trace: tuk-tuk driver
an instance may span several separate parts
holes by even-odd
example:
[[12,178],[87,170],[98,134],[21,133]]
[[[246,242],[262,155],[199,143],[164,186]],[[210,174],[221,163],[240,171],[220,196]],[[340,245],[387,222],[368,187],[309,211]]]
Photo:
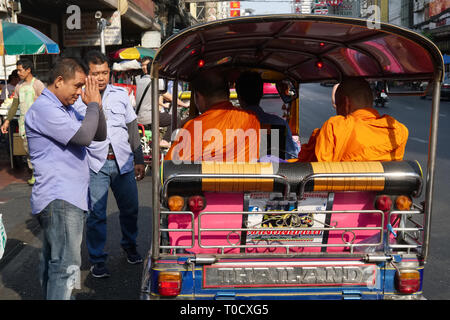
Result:
[[352,161],[399,161],[403,159],[406,144],[408,137],[408,129],[401,123],[389,115],[380,116],[377,110],[373,108],[373,95],[369,83],[362,79],[347,79],[340,83],[335,92],[335,99],[337,115],[332,117],[319,129],[314,130],[307,144],[302,145],[298,161],[305,162],[325,161],[329,162]]
[[207,70],[198,74],[191,83],[196,105],[201,114],[195,118],[187,122],[179,132],[164,160],[200,162],[199,161],[249,162],[258,160],[259,155],[259,137],[260,123],[255,113],[237,108],[229,101],[229,83],[216,71]]
[[285,136],[285,144],[286,148],[285,153],[285,159],[289,159],[296,158],[301,148],[294,142],[289,125],[284,119],[276,115],[267,113],[261,108],[260,104],[263,94],[263,87],[264,83],[259,73],[255,72],[243,72],[236,81],[236,90],[241,107],[245,110],[249,110],[255,112],[261,124],[275,125],[279,125],[285,128],[286,133]]

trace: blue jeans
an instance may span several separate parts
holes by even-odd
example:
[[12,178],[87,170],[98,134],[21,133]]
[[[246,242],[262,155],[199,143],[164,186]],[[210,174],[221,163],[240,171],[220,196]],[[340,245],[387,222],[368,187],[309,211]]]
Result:
[[90,171],[89,195],[91,204],[91,210],[88,215],[87,220],[86,242],[89,254],[89,259],[92,264],[106,261],[107,255],[104,251],[107,234],[107,229],[106,224],[107,220],[106,211],[109,187],[111,187],[117,204],[120,211],[119,218],[122,234],[122,238],[120,243],[123,248],[136,247],[138,208],[138,192],[135,178],[134,171],[129,172],[121,175],[117,164],[115,160],[107,160],[98,173]]
[[69,300],[72,292],[73,288],[80,288],[81,245],[86,215],[85,211],[63,200],[53,200],[37,217],[43,233],[43,241],[40,264],[40,278],[45,298],[48,300]]

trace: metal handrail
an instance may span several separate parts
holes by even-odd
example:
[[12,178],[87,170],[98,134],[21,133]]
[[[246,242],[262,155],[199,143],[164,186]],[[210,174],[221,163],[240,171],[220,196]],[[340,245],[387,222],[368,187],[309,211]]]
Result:
[[191,228],[189,229],[179,229],[159,228],[160,233],[161,232],[191,232],[191,246],[175,246],[159,245],[160,250],[161,249],[182,249],[193,248],[195,243],[195,232],[194,213],[191,211],[161,211],[160,215],[161,214],[164,215],[168,215],[172,214],[177,215],[190,215],[191,221]]
[[[244,215],[257,214],[264,215],[268,212],[253,212],[243,211],[239,212],[233,211],[207,212],[203,212],[199,213],[197,225],[198,235],[198,244],[200,248],[213,248],[220,249],[223,255],[225,249],[248,248],[246,249],[263,248],[285,248],[288,255],[290,248],[299,247],[349,247],[352,254],[355,247],[375,247],[383,245],[384,231],[384,222],[385,216],[382,210],[361,210],[311,211],[307,211],[275,211],[272,213],[281,214],[304,214],[308,213],[319,214],[376,214],[380,216],[380,222],[379,226],[371,227],[344,227],[330,226],[305,228],[297,227],[291,227],[285,228],[281,227],[273,228],[202,228],[201,225],[203,216],[208,215]],[[316,243],[294,244],[244,244],[246,245],[231,244],[227,238],[229,245],[208,245],[202,244],[202,232],[223,232],[229,231],[228,235],[239,232],[256,231],[343,231],[341,237],[343,243],[329,244]],[[348,233],[352,233],[358,230],[374,230],[379,232],[379,241],[372,243],[354,243],[356,236],[351,241],[344,241],[343,236]],[[163,214],[190,214],[193,219],[193,213],[188,211],[183,212],[169,211],[164,211]],[[169,249],[186,248],[191,248],[194,246],[161,246],[161,248]],[[194,228],[189,229],[175,229],[179,232],[190,232],[194,235]],[[162,231],[173,230],[171,229],[160,229]]]
[[[417,227],[403,227],[399,226],[390,228],[394,232],[404,232],[403,236],[407,236],[416,242],[415,243],[405,244],[393,244],[389,243],[388,245],[390,249],[423,249],[423,232],[425,231],[424,227],[416,222],[411,220],[411,222]],[[416,215],[423,214],[423,212],[419,210],[403,211],[391,211],[389,214],[388,221],[391,221],[391,215]],[[409,232],[422,232],[422,244],[417,237],[413,237]],[[409,241],[406,239],[401,239],[407,242]]]
[[168,193],[168,185],[175,180],[191,179],[195,178],[206,179],[281,179],[285,185],[284,196],[286,200],[289,196],[290,192],[290,185],[287,177],[279,174],[172,174],[165,180],[163,184],[161,193],[164,201],[167,205]]

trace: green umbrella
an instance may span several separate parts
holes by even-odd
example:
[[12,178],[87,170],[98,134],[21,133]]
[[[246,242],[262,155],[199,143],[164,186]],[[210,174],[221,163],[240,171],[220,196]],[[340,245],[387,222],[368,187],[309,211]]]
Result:
[[21,55],[44,54],[59,54],[60,50],[58,45],[44,34],[32,27],[26,25],[13,23],[2,20],[0,26],[0,55]]

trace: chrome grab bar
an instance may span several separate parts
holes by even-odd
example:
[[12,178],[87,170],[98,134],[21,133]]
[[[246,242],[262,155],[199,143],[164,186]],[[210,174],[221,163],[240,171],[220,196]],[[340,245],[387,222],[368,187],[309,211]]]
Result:
[[275,174],[172,174],[164,181],[162,189],[162,196],[165,204],[167,205],[168,191],[168,185],[172,182],[176,180],[190,179],[194,178],[207,179],[281,179],[285,186],[284,195],[285,199],[288,199],[290,192],[290,186],[286,176]]
[[[403,241],[408,244],[393,244],[389,243],[389,248],[394,249],[422,249],[423,245],[423,233],[425,230],[424,226],[412,220],[408,220],[415,226],[413,227],[400,226],[396,227],[391,227],[392,232],[396,233],[396,236],[400,232],[402,233]],[[409,211],[391,211],[388,217],[388,221],[391,221],[391,215],[402,215],[406,216],[417,215],[423,215],[423,212],[419,210],[411,210]],[[419,235],[414,235],[411,233],[417,233],[421,234],[422,239],[419,239]],[[405,238],[409,236],[409,239]]]

